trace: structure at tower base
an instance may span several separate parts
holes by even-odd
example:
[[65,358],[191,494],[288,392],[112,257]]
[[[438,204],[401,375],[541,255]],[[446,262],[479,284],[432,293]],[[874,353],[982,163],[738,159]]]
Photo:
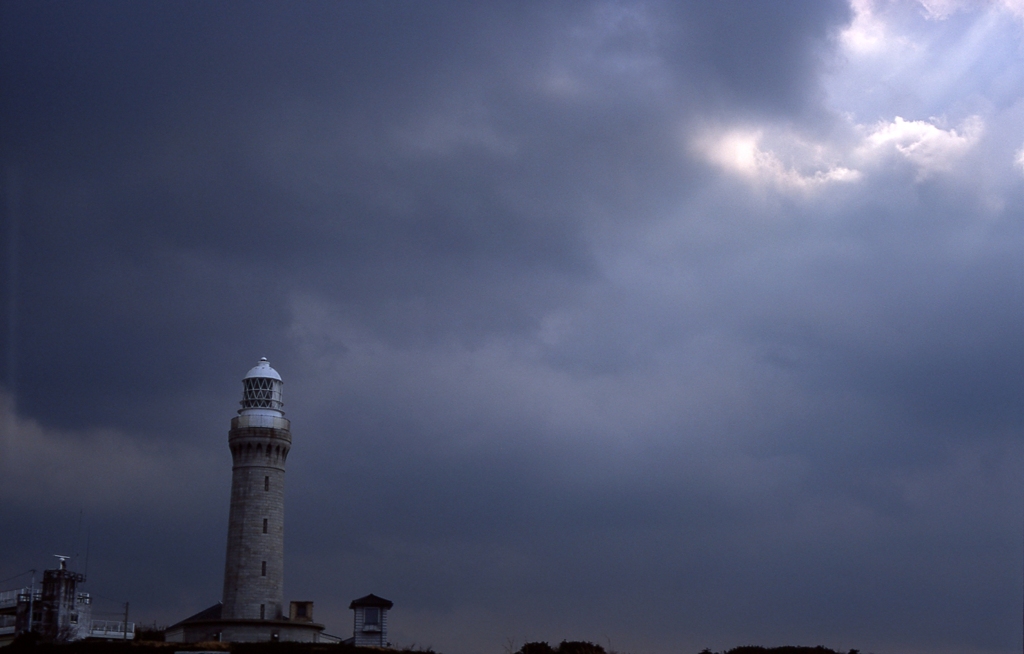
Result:
[[339,638],[323,634],[323,625],[312,622],[312,602],[292,602],[287,616],[283,612],[284,502],[285,464],[291,445],[290,421],[284,417],[281,378],[264,357],[243,379],[243,397],[238,415],[232,419],[228,439],[233,461],[228,537],[222,602],[167,628],[164,639],[171,642],[225,641],[230,642],[292,641],[305,642],[339,642]]
[[[291,616],[275,620],[262,620],[232,619],[223,617],[223,603],[218,603],[168,628],[165,632],[165,641],[189,643],[215,641],[232,642],[307,642],[338,643],[342,639],[323,633],[324,625],[312,623],[312,602],[291,602]],[[305,607],[306,617],[294,615],[303,611],[301,607]]]

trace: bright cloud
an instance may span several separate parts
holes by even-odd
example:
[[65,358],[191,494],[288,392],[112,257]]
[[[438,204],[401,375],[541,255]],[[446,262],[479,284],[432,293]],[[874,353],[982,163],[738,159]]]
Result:
[[834,182],[851,182],[860,178],[860,172],[849,168],[828,164],[823,161],[821,154],[824,148],[807,144],[791,138],[789,143],[796,146],[797,154],[788,158],[792,159],[788,166],[773,149],[761,149],[764,131],[745,131],[735,130],[702,138],[696,147],[709,161],[730,172],[745,177],[754,182],[764,183],[784,189],[803,190]]
[[851,0],[851,7],[855,16],[848,27],[840,35],[841,43],[848,49],[858,53],[873,53],[883,50],[888,37],[885,23],[876,16],[871,0]]
[[929,19],[944,20],[954,13],[964,8],[968,4],[960,0],[919,0],[920,4],[924,7],[926,14]]
[[[891,156],[904,160],[916,167],[918,182],[938,173],[949,173],[980,138],[984,130],[984,123],[979,116],[971,116],[957,128],[943,129],[932,122],[921,120],[909,120],[897,115],[891,122],[883,121],[873,126],[850,125],[864,134],[860,141],[844,148],[836,144],[812,143],[784,131],[767,128],[755,130],[736,129],[712,133],[697,140],[696,149],[711,163],[730,173],[746,178],[752,183],[770,185],[785,190],[807,190],[836,182],[853,182],[862,178],[862,172],[876,167]],[[765,147],[766,142],[774,143],[776,147]]]
[[930,122],[918,120],[908,121],[897,115],[893,121],[879,123],[867,137],[861,153],[870,156],[893,150],[917,166],[919,180],[938,172],[949,172],[955,164],[980,138],[984,125],[980,117],[973,116],[964,122],[960,130],[954,129],[943,130]]
[[1024,21],[1024,0],[1002,0],[1001,5],[1002,8],[1012,14],[1020,20]]
[[976,9],[985,5],[993,6],[1024,20],[1024,0],[999,0],[993,3],[978,2],[978,0],[918,0],[925,10],[928,19],[945,20],[958,11]]

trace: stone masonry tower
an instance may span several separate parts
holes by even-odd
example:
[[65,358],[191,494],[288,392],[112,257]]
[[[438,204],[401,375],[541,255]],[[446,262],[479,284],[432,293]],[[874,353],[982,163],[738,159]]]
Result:
[[322,633],[325,625],[313,622],[313,601],[293,601],[285,612],[283,599],[284,527],[284,488],[285,464],[291,445],[290,421],[284,418],[281,377],[264,358],[244,376],[241,408],[231,422],[228,441],[233,461],[231,494],[226,559],[222,601],[167,628],[164,635],[167,642],[194,643],[211,641],[234,642],[339,642],[339,638]]
[[243,396],[238,416],[232,419],[228,440],[233,459],[231,497],[223,596],[222,620],[281,620],[283,611],[284,505],[285,464],[291,443],[290,422],[284,418],[281,378],[264,357],[243,379]]

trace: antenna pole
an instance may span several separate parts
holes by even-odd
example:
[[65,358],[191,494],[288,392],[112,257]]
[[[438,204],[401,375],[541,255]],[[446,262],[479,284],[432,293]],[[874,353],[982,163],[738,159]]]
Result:
[[28,632],[32,632],[32,625],[34,610],[34,582],[36,569],[31,569],[32,575],[29,596],[29,601]]
[[83,582],[87,580],[88,573],[89,557],[91,537],[91,526],[87,528],[87,543],[85,561],[85,568],[83,574]]
[[83,517],[83,509],[80,507],[80,513],[72,550],[73,550],[73,555],[76,565],[80,564],[79,555],[80,534]]

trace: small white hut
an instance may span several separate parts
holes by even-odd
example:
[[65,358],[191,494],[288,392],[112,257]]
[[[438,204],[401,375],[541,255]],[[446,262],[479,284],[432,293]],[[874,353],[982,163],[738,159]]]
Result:
[[387,639],[387,613],[393,607],[393,602],[371,594],[350,602],[350,609],[354,610],[354,634],[351,642],[356,646],[365,647],[386,647],[391,646]]

